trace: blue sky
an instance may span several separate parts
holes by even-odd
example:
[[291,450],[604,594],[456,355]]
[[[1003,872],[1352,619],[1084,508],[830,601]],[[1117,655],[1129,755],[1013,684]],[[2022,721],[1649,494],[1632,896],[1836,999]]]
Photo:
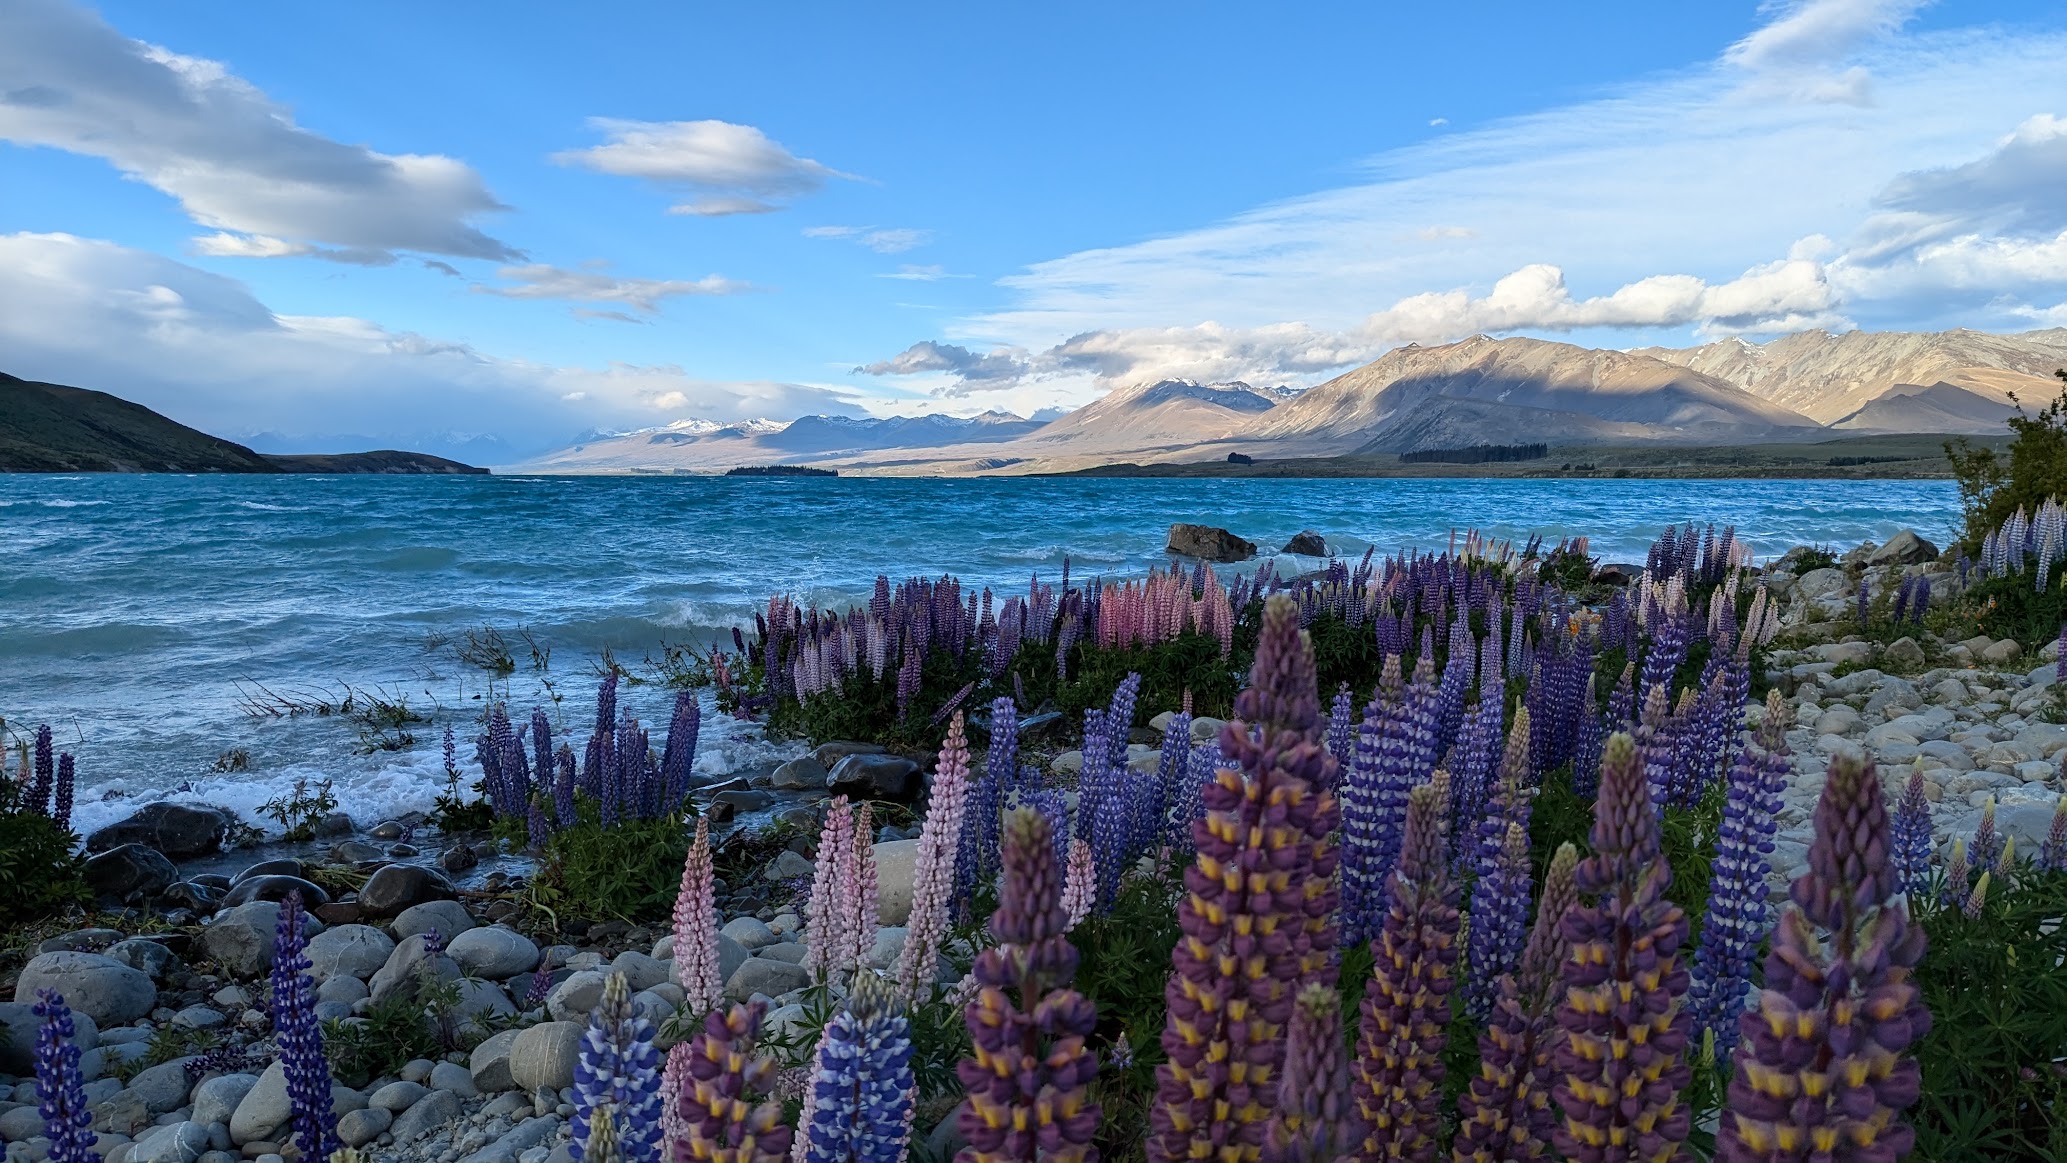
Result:
[[306,448],[343,436],[440,446],[481,434],[530,450],[584,431],[682,419],[1073,406],[1121,384],[1168,375],[1310,384],[1408,341],[1437,342],[1484,330],[1626,347],[1825,327],[2018,329],[2067,323],[2067,21],[2056,4],[1817,0],[1802,3],[1306,5],[1261,18],[1253,5],[807,7],[468,3],[299,5],[11,0],[0,8],[0,371],[109,389],[223,434]]

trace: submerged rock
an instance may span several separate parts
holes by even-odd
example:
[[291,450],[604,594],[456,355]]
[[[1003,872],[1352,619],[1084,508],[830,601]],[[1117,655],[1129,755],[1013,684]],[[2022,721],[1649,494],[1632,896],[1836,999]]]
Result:
[[1255,544],[1222,528],[1196,524],[1178,523],[1171,526],[1167,540],[1166,552],[1216,563],[1229,563],[1247,560],[1255,556],[1257,549]]
[[86,846],[88,853],[101,853],[129,843],[144,844],[170,857],[181,858],[208,854],[219,850],[233,818],[227,813],[210,807],[159,801],[145,805],[126,819],[97,830],[88,836]]

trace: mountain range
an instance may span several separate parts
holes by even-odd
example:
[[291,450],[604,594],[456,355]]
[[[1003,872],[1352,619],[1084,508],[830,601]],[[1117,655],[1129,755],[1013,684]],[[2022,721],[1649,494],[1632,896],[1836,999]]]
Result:
[[741,464],[798,463],[861,473],[950,475],[1071,471],[1121,461],[1208,462],[1236,453],[1262,459],[1396,453],[1487,444],[1716,444],[1805,441],[1874,433],[1990,434],[2003,432],[2017,402],[2041,406],[2060,390],[2052,369],[2067,365],[2067,327],[2007,335],[1960,330],[1933,333],[1804,331],[1760,343],[1729,339],[1690,348],[1596,349],[1530,338],[1477,336],[1440,346],[1408,345],[1308,389],[1172,380],[1131,385],[1046,423],[993,412],[980,417],[865,420],[819,417],[721,427],[693,421],[631,433],[601,434],[517,468],[549,472],[718,471]]

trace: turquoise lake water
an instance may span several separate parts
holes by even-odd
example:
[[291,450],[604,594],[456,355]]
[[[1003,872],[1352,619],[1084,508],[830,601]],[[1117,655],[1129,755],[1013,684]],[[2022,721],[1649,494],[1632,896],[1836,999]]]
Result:
[[[1034,571],[1051,580],[1069,555],[1074,575],[1137,573],[1160,561],[1166,527],[1179,520],[1225,526],[1270,549],[1302,529],[1318,530],[1342,553],[1443,547],[1465,527],[1516,540],[1586,534],[1604,560],[1637,560],[1666,523],[1728,523],[1764,557],[1801,543],[1853,544],[1911,527],[1940,543],[1959,520],[1951,482],[1500,480],[751,479],[620,477],[240,477],[0,475],[0,711],[11,734],[45,721],[80,759],[82,825],[115,819],[133,799],[177,789],[248,811],[297,777],[333,778],[348,810],[367,815],[424,807],[440,782],[436,725],[417,727],[415,748],[359,755],[354,728],[335,718],[254,719],[240,706],[260,685],[281,693],[377,688],[470,734],[488,690],[483,672],[460,663],[450,643],[472,627],[496,626],[529,664],[519,627],[551,653],[547,671],[519,670],[506,694],[517,707],[562,707],[570,723],[588,712],[601,650],[634,665],[664,640],[703,642],[779,592],[839,606],[865,596],[876,575],[953,574],[980,584],[1020,588]],[[748,725],[720,722],[707,729],[698,767],[717,774],[766,761],[777,753]],[[212,774],[214,759],[234,747],[249,753],[250,772]],[[650,719],[668,696],[654,687],[633,687],[632,706]]]

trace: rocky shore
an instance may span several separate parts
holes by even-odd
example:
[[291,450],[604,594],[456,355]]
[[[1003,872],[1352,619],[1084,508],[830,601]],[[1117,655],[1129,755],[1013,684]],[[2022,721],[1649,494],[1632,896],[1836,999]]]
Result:
[[[571,1163],[569,1118],[578,1039],[612,972],[624,975],[636,1010],[660,1028],[663,1048],[683,1036],[674,1024],[685,996],[674,971],[672,939],[662,928],[567,917],[545,932],[522,902],[531,866],[478,834],[443,835],[421,817],[367,822],[332,813],[310,843],[225,850],[237,822],[207,806],[156,803],[89,838],[89,882],[121,927],[80,929],[43,940],[17,974],[0,1016],[0,1132],[8,1163],[41,1163],[50,1156],[30,1074],[36,990],[60,988],[77,1015],[81,1071],[105,1163],[286,1163],[288,1099],[263,1000],[282,899],[298,892],[314,914],[309,949],[322,1019],[362,1022],[397,994],[442,989],[451,1049],[332,1092],[341,1138],[376,1159],[431,1163]],[[1855,747],[1877,758],[1891,797],[1920,768],[1940,843],[1970,832],[1991,800],[1997,829],[2031,852],[2043,841],[2061,791],[2067,739],[2056,677],[2059,645],[1972,638],[1947,642],[1923,629],[1886,643],[1855,634],[1858,578],[1924,577],[1939,596],[1960,591],[1958,571],[1912,533],[1854,549],[1836,567],[1798,569],[1797,555],[1764,571],[1763,584],[1780,605],[1782,633],[1767,655],[1767,681],[1785,696],[1794,761],[1772,862],[1775,893],[1804,868],[1815,802],[1831,755]],[[708,818],[732,826],[720,847],[720,973],[731,1000],[766,999],[770,1034],[782,1038],[807,1022],[799,895],[811,878],[810,842],[823,803],[836,793],[910,804],[924,795],[922,764],[866,744],[829,743],[746,777],[708,783],[695,793]],[[881,930],[870,963],[886,970],[898,961],[911,902],[917,832],[886,826],[875,834]],[[1154,770],[1168,707],[1137,734],[1128,764]],[[1072,782],[1083,757],[1068,751],[1047,758],[1060,783]],[[937,1147],[951,1147],[952,1119],[927,1120]],[[1199,717],[1192,737],[1210,739],[1221,724]]]

